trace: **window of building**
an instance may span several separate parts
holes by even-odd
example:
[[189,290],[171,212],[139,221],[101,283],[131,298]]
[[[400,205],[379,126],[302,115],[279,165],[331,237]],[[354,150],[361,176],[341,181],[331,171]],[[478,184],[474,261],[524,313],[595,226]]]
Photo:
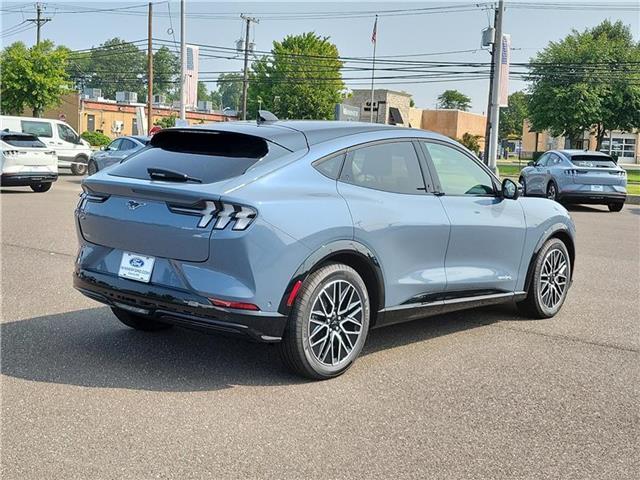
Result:
[[137,118],[132,118],[132,135],[138,135],[139,133],[138,129]]
[[415,194],[425,191],[425,185],[417,154],[412,142],[395,142],[368,146],[355,150],[349,154],[341,175],[341,180],[359,186],[396,193]]
[[475,161],[467,155],[456,149],[444,145],[425,142],[425,144],[439,178],[441,187],[443,192],[448,195],[494,195],[494,186],[490,175]]
[[622,136],[612,135],[612,136],[603,140],[600,151],[618,158],[627,159],[635,159],[637,148],[637,143],[636,138],[632,138],[629,136]]
[[87,117],[87,130],[91,132],[94,132],[95,130],[95,115],[91,114],[88,114]]

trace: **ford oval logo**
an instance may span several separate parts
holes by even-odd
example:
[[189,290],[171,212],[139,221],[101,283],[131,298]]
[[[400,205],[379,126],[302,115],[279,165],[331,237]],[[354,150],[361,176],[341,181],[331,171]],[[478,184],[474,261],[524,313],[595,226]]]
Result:
[[136,268],[140,268],[144,266],[145,262],[140,258],[138,257],[134,257],[129,260],[130,265]]

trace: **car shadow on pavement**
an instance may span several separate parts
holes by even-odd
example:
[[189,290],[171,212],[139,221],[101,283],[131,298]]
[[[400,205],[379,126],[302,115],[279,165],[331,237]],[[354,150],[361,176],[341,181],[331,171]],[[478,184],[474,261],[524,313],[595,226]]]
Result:
[[[151,333],[135,331],[120,324],[107,307],[101,307],[4,323],[0,327],[0,371],[5,375],[32,381],[55,383],[98,388],[115,388],[156,391],[208,391],[230,388],[236,385],[280,385],[304,383],[306,381],[288,372],[280,360],[276,346],[249,342],[241,339],[207,334],[180,328]],[[513,319],[515,315],[512,308],[496,307],[414,321],[371,331],[362,356],[382,350],[431,339],[506,319]]]

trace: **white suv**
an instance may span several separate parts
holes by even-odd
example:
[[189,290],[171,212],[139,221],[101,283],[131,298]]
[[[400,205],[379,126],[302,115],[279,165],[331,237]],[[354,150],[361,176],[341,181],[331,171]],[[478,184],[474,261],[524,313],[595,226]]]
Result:
[[34,192],[47,192],[51,187],[52,183],[58,179],[57,157],[54,150],[50,149],[34,135],[4,130],[0,132],[0,183],[3,187],[8,186],[30,186]]
[[0,116],[0,130],[7,130],[31,134],[36,136],[51,149],[55,151],[58,158],[58,167],[63,168],[70,168],[73,174],[82,175],[86,173],[88,161],[91,155],[91,149],[88,143],[79,136],[75,130],[63,121],[43,118],[8,116]]

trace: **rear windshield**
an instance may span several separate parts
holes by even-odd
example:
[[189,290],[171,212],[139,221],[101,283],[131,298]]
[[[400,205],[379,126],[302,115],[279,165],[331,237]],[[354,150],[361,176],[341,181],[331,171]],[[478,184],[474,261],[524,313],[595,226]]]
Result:
[[609,168],[617,166],[615,162],[612,158],[608,157],[590,155],[578,155],[576,156],[572,156],[571,159],[572,164],[579,167],[600,168]]
[[278,158],[290,152],[284,148],[259,137],[231,132],[222,132],[172,129],[159,132],[152,137],[147,148],[134,154],[121,164],[111,169],[109,173],[114,176],[144,179],[150,179],[148,168],[168,170],[186,175],[203,183],[213,183],[242,175],[252,166],[258,162]]
[[34,136],[30,135],[5,135],[1,137],[2,141],[12,146],[18,147],[22,147],[43,148],[47,146]]

